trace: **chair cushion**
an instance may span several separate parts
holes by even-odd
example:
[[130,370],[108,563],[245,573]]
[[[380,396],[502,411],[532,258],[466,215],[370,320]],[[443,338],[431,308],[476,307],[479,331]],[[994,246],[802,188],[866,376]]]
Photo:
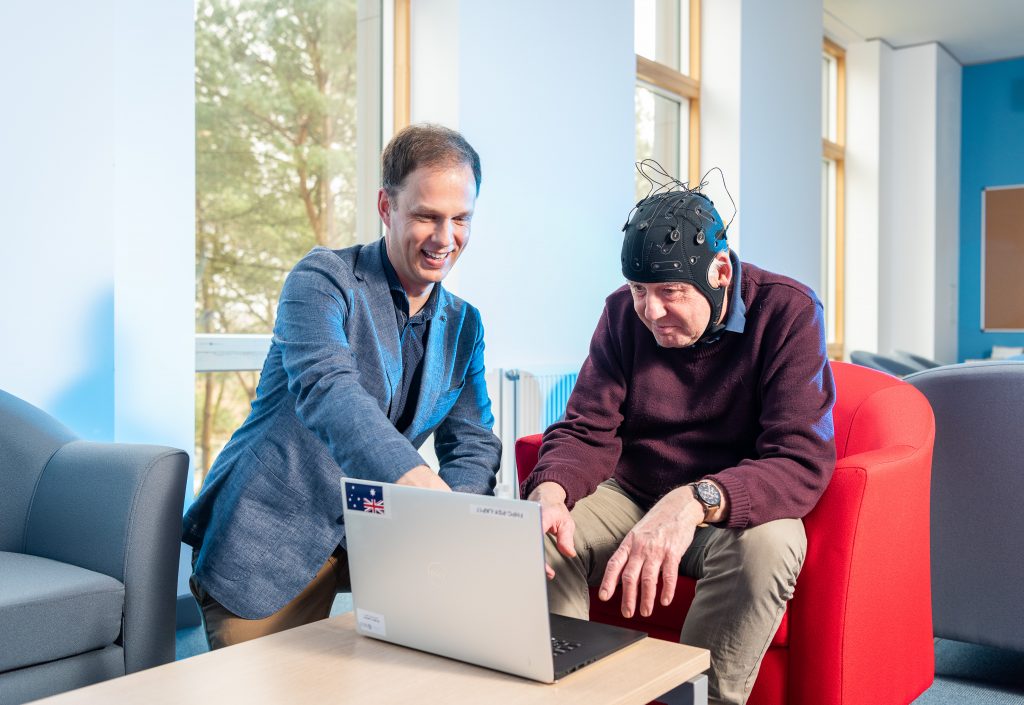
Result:
[[120,633],[124,598],[124,585],[112,577],[75,566],[26,554],[0,552],[0,672],[71,656],[112,644]]

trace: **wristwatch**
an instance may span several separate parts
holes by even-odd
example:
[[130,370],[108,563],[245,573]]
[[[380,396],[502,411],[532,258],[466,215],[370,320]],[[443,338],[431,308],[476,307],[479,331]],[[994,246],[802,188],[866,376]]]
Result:
[[706,480],[702,480],[688,485],[693,493],[695,498],[704,506],[704,523],[707,523],[707,517],[722,504],[722,496],[720,490],[713,482]]

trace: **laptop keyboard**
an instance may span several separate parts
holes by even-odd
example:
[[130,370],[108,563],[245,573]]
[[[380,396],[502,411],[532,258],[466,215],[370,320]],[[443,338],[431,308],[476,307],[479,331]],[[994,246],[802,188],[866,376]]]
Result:
[[552,651],[554,655],[560,655],[568,653],[581,645],[579,642],[574,642],[556,638],[557,637],[551,637]]

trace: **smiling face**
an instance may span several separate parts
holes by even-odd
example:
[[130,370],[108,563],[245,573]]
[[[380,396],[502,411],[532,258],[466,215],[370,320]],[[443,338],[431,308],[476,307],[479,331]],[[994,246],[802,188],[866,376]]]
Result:
[[477,188],[472,169],[463,163],[444,166],[427,166],[418,168],[408,174],[392,199],[383,187],[378,193],[378,211],[386,227],[385,240],[388,257],[409,298],[425,296],[434,284],[443,280],[468,244]]
[[[659,347],[674,348],[689,347],[698,341],[710,323],[712,309],[709,301],[693,284],[684,282],[645,283],[629,281],[629,286],[633,299],[634,309],[640,319],[653,334]],[[709,284],[715,288],[728,286],[731,280],[732,268],[727,253],[718,253],[708,273]],[[725,318],[727,305],[723,305],[719,323]]]

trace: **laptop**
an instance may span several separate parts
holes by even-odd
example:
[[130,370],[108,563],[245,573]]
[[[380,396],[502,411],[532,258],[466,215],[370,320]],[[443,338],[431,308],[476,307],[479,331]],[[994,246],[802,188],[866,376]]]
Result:
[[343,479],[344,517],[357,633],[549,684],[646,636],[643,632],[550,614],[548,608],[540,505],[534,502]]

